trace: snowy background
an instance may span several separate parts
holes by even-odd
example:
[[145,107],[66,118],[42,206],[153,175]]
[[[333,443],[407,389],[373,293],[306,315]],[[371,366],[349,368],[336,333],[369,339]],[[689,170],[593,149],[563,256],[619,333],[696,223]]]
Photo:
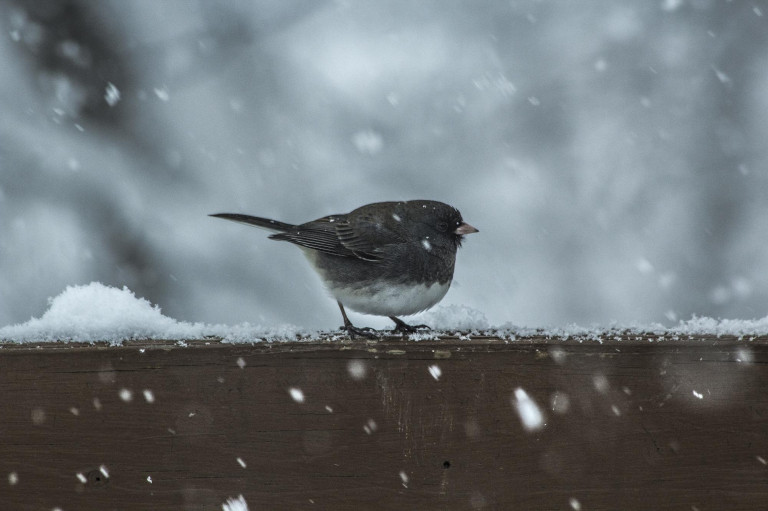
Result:
[[[0,1],[0,326],[21,322],[46,311],[48,297],[59,295],[67,286],[97,282],[130,289],[181,321],[334,328],[342,323],[338,310],[296,248],[266,239],[265,232],[205,216],[217,212],[243,212],[297,223],[379,200],[430,198],[454,204],[481,233],[468,237],[458,256],[454,285],[443,303],[468,306],[484,313],[490,323],[540,326],[638,321],[673,325],[694,315],[748,319],[768,313],[768,4],[703,0],[616,1],[259,1]],[[352,315],[359,325],[383,326],[390,322]]]

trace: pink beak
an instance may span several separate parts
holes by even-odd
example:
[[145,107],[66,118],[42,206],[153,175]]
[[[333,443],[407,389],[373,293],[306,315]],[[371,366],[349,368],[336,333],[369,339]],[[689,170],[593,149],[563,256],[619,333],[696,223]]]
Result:
[[460,235],[464,235],[479,232],[476,228],[466,223],[462,223],[455,229],[454,233]]

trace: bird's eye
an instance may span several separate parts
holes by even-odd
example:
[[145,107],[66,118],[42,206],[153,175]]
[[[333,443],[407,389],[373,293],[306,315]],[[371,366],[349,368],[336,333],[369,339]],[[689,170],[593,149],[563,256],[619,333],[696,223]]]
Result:
[[448,229],[448,223],[443,221],[442,221],[437,224],[437,229],[441,232],[446,232]]

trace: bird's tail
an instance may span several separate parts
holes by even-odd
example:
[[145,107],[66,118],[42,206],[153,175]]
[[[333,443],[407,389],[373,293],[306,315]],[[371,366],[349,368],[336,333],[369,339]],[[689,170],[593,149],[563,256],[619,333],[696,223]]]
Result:
[[283,232],[288,231],[294,228],[294,225],[270,219],[241,214],[223,213],[211,214],[209,216],[228,220],[254,226],[275,232]]

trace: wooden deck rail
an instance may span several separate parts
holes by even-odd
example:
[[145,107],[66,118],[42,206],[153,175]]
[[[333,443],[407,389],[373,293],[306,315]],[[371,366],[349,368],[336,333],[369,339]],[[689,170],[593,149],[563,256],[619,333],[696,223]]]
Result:
[[[471,509],[536,510],[768,510],[768,338],[701,337],[658,340],[651,335],[598,340],[447,338],[417,342],[388,337],[375,342],[340,340],[236,344],[208,341],[135,341],[119,346],[63,344],[0,345],[0,510],[220,510],[227,497],[243,495],[251,510]],[[516,404],[527,394],[533,429],[525,428]],[[542,413],[542,423],[536,425],[536,409]]]

